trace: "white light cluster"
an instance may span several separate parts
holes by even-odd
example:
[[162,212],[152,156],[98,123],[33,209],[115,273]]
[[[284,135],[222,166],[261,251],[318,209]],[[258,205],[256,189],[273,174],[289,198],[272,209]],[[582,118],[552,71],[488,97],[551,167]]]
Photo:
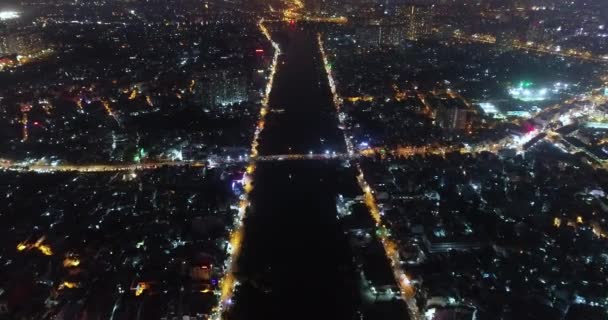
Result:
[[485,102],[481,103],[479,103],[479,105],[486,114],[494,114],[499,113],[498,109],[496,107],[493,103]]
[[0,21],[14,19],[19,18],[20,16],[19,12],[15,11],[0,11]]
[[549,90],[545,88],[537,89],[539,90],[518,87],[509,89],[509,94],[514,98],[520,100],[529,102],[530,101],[542,101],[547,99],[548,97]]
[[553,88],[544,87],[542,88],[535,88],[525,87],[522,85],[515,87],[509,88],[509,93],[512,98],[527,102],[536,101],[541,101],[549,99],[551,95],[560,93],[562,91],[569,89],[570,85],[566,83],[557,82],[553,84]]

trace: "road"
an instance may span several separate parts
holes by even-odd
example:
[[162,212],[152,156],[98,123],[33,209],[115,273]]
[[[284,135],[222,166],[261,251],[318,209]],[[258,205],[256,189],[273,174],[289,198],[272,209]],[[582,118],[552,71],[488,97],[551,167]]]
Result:
[[[596,106],[605,103],[606,99],[602,94],[585,94],[582,99],[571,99],[540,112],[527,121],[543,118],[549,121],[535,133],[516,140],[511,136],[495,141],[484,141],[466,148],[461,148],[460,144],[452,145],[404,146],[392,149],[387,147],[377,147],[355,151],[346,134],[342,134],[346,146],[347,152],[330,151],[329,148],[342,148],[338,139],[339,131],[335,128],[324,129],[334,137],[329,139],[321,136],[314,137],[320,142],[314,147],[306,147],[306,134],[299,134],[295,139],[284,142],[278,147],[265,147],[265,152],[277,150],[286,151],[312,149],[323,152],[273,154],[269,153],[262,155],[258,154],[260,136],[264,128],[267,115],[271,110],[268,106],[266,101],[263,107],[252,146],[252,157],[240,158],[233,158],[216,156],[205,159],[189,161],[154,160],[141,163],[115,163],[77,164],[62,163],[54,164],[39,162],[18,161],[0,158],[0,169],[24,172],[49,173],[56,172],[81,172],[86,173],[152,170],[162,167],[173,167],[188,166],[197,167],[255,162],[273,162],[311,160],[356,160],[362,157],[372,157],[384,153],[395,156],[408,157],[419,155],[443,155],[453,152],[468,153],[491,152],[495,153],[506,148],[513,148],[522,152],[525,144],[539,134],[548,133],[553,130],[558,121],[564,117],[572,118],[592,113]],[[336,117],[330,114],[324,113],[320,119],[310,120],[318,125],[328,126]],[[342,100],[336,96],[333,81],[329,80],[334,102],[338,106]],[[288,126],[276,125],[273,130],[292,130],[292,135],[299,132]],[[291,119],[291,115],[280,112],[274,121],[280,121],[284,119]],[[296,119],[300,119],[305,112],[295,110],[292,114]],[[266,134],[268,139],[280,139],[283,133],[271,136],[272,132]],[[309,133],[305,126],[301,126],[302,133]],[[344,122],[339,120],[341,127],[347,127]]]
[[[608,63],[608,55],[600,55],[585,51],[578,51],[575,49],[561,49],[560,46],[545,44],[546,45],[530,42],[525,42],[517,40],[514,40],[507,44],[504,44],[514,49],[528,51],[543,54],[553,55],[594,62],[603,63]],[[473,42],[493,45],[497,44],[495,36],[486,34],[472,34],[472,35],[460,33],[452,35],[452,39],[462,42],[469,43]]]
[[330,152],[320,154],[286,154],[259,156],[252,158],[225,158],[215,157],[207,159],[191,161],[151,161],[140,163],[116,163],[78,164],[58,163],[60,164],[36,163],[24,162],[0,159],[0,169],[13,171],[43,173],[64,172],[78,172],[85,173],[108,172],[137,171],[157,169],[163,167],[181,167],[183,166],[196,167],[212,166],[234,164],[245,164],[251,162],[275,162],[309,160],[350,160],[358,158],[359,154],[350,155],[352,154]]
[[[50,164],[41,161],[37,162],[21,161],[0,158],[0,169],[24,172],[46,173],[61,172],[81,172],[86,173],[152,170],[166,166],[171,167],[188,166],[197,167],[229,164],[310,160],[356,160],[362,157],[373,157],[379,154],[388,154],[393,156],[408,157],[419,155],[444,155],[451,152],[470,153],[491,152],[496,153],[502,149],[511,148],[523,153],[525,144],[536,136],[553,132],[561,118],[574,118],[590,114],[595,110],[595,106],[605,104],[608,100],[598,88],[586,94],[571,98],[539,112],[525,121],[547,120],[546,124],[536,132],[516,140],[510,135],[499,140],[483,141],[463,149],[460,144],[450,145],[402,146],[395,149],[383,146],[355,151],[352,143],[345,133],[341,133],[347,152],[330,151],[330,147],[340,149],[343,145],[338,138],[340,134],[338,129],[331,127],[336,116],[324,109],[319,119],[314,119],[305,109],[309,101],[302,100],[300,111],[295,110],[288,116],[281,109],[270,109],[269,98],[279,57],[280,50],[275,55],[266,92],[252,144],[250,157],[242,158],[234,158],[215,156],[209,158],[189,161],[154,160],[138,163],[120,163],[72,164],[66,163]],[[266,147],[265,155],[259,155],[259,142],[261,134],[264,130],[266,119],[269,113],[278,114],[272,122],[284,119],[304,119],[316,125],[330,126],[321,134],[314,137],[320,142],[314,147],[307,147],[306,141],[299,141],[297,145],[290,140],[279,147]],[[323,50],[321,50],[323,63],[325,64],[329,80],[331,98],[338,114],[342,99],[337,94],[330,67]],[[305,139],[306,134],[310,132],[304,123],[298,136],[294,141]],[[341,128],[347,127],[343,117],[337,117]],[[281,139],[283,132],[266,139]],[[272,154],[274,150],[290,151],[290,153]],[[270,37],[267,29],[260,23],[262,31]],[[291,152],[297,149],[301,152],[307,148],[311,150],[306,153]],[[274,130],[282,130],[288,126],[277,126]],[[598,168],[608,169],[608,163]],[[316,42],[322,47],[322,43],[319,37]],[[333,138],[328,139],[322,134],[328,134]],[[292,135],[298,131],[290,128]],[[305,114],[309,119],[301,117]],[[278,45],[273,43],[277,50]],[[278,110],[282,112],[272,112]]]

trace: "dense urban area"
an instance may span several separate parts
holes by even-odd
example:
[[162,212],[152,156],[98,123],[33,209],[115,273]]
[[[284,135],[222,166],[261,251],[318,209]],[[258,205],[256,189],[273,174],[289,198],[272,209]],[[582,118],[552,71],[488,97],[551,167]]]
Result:
[[28,320],[156,320],[342,319],[347,320],[607,320],[608,314],[608,3],[604,0],[182,0],[9,0],[0,4],[0,319]]

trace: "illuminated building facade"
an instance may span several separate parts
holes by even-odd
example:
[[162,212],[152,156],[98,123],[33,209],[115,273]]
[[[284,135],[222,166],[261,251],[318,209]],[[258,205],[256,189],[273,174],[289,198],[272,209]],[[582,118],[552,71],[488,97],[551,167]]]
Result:
[[382,32],[382,28],[377,25],[367,25],[365,26],[360,26],[356,28],[355,35],[356,40],[359,45],[365,47],[374,47],[379,45],[381,40]]
[[397,8],[397,15],[406,21],[405,32],[408,39],[415,40],[430,35],[432,31],[432,26],[433,6],[406,5]]
[[403,42],[406,39],[406,35],[403,31],[403,25],[389,25],[387,26],[380,26],[380,43],[383,45],[392,46],[396,46]]
[[548,32],[545,30],[544,25],[544,21],[540,20],[542,21],[533,21],[530,25],[527,31],[526,37],[527,41],[535,42],[536,43],[540,43],[544,42],[548,40]]
[[243,74],[236,72],[236,73],[225,70],[211,72],[206,75],[206,79],[203,84],[202,93],[202,101],[205,106],[226,106],[246,101],[248,97],[247,92],[247,78]]

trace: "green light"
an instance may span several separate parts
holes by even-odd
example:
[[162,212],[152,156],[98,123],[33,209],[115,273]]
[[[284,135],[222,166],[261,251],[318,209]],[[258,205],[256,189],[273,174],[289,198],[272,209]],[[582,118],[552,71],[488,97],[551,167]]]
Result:
[[140,156],[139,155],[135,155],[133,159],[135,163],[136,162],[140,162],[141,160]]
[[388,229],[384,226],[380,226],[376,231],[376,235],[381,238],[384,238],[390,236],[390,233]]
[[519,87],[522,88],[528,88],[532,86],[533,84],[533,82],[529,81],[522,81],[521,83],[520,81]]

